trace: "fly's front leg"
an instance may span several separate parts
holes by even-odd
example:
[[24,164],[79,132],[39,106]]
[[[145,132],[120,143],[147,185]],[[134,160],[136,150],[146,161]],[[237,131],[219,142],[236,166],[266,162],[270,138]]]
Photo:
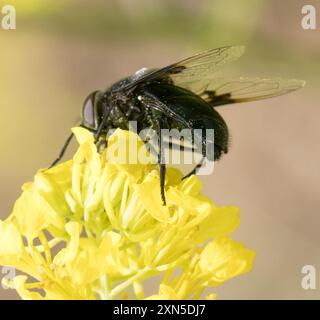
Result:
[[62,158],[74,135],[75,134],[71,133],[65,142],[58,156],[53,162],[50,166],[49,168],[50,168],[56,165]]
[[98,128],[94,135],[96,146],[99,141],[99,139],[101,135],[104,130],[109,119],[108,119],[110,112],[110,107],[109,109],[107,103],[104,103],[104,110],[103,117],[101,123],[100,123]]

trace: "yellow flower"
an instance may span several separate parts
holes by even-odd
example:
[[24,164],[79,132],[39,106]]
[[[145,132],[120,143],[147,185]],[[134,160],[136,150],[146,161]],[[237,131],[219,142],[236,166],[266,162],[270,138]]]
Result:
[[[134,146],[143,151],[144,161],[130,163],[131,141],[137,137],[134,133],[117,129],[108,140],[108,146],[100,155],[97,151],[92,134],[83,128],[73,128],[74,132],[80,145],[73,159],[47,170],[40,170],[35,176],[34,181],[24,184],[21,196],[16,202],[12,214],[4,221],[0,221],[0,264],[14,267],[24,273],[5,283],[18,291],[22,299],[115,299],[124,297],[142,299],[197,299],[201,297],[204,289],[216,286],[251,269],[255,254],[241,244],[232,240],[229,235],[239,226],[239,210],[235,207],[216,207],[213,202],[201,194],[202,184],[195,175],[181,181],[182,175],[177,169],[168,169],[165,186],[167,206],[163,206],[160,194],[159,175],[156,164],[147,160],[152,158],[139,138]],[[143,288],[144,280],[162,274],[164,278],[153,295],[145,297]],[[209,294],[206,299],[215,299],[215,294]],[[128,295],[131,287],[135,296]]]
[[244,273],[250,270],[255,256],[254,252],[245,248],[242,244],[227,237],[218,237],[205,246],[200,255],[197,271],[205,276],[206,280],[210,286],[218,285],[236,276]]

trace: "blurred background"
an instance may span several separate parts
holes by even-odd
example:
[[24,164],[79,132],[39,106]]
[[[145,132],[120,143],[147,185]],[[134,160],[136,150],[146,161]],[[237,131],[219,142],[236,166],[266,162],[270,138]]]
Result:
[[[232,236],[257,252],[255,267],[250,273],[228,282],[216,290],[220,299],[320,299],[320,279],[315,290],[304,290],[301,286],[301,268],[308,264],[314,265],[320,276],[320,202],[319,187],[320,175],[319,124],[320,23],[317,30],[305,30],[301,27],[302,5],[313,4],[320,20],[320,2],[315,0],[135,0],[62,0],[0,0],[0,7],[10,3],[17,8],[17,30],[0,30],[0,179],[0,218],[4,219],[10,212],[24,182],[31,180],[38,169],[48,166],[56,156],[72,126],[78,123],[83,99],[93,90],[103,88],[143,67],[163,66],[203,50],[231,44],[244,44],[247,49],[246,55],[227,69],[234,75],[276,76],[306,79],[306,88],[292,94],[259,102],[227,106],[219,109],[229,126],[232,135],[230,152],[216,166],[212,176],[201,177],[204,184],[204,193],[219,205],[238,205],[241,209],[241,226]],[[0,288],[0,299],[17,299],[14,291]],[[70,158],[76,146],[72,146],[66,158]]]

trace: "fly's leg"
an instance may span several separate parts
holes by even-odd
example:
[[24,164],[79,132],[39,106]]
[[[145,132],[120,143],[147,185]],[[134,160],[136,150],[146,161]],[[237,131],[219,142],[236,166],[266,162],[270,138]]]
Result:
[[[201,150],[202,157],[198,164],[194,167],[195,168],[181,179],[183,180],[197,173],[198,169],[200,169],[203,164],[205,159],[206,159],[206,136],[204,135],[202,135],[202,139]],[[200,151],[194,144],[194,133],[192,136],[192,144],[193,148],[192,151],[195,152],[196,150]]]
[[165,196],[164,185],[166,170],[166,166],[163,164],[161,164],[160,167],[160,181],[161,193],[161,197],[163,202],[163,206],[166,206],[166,200]]
[[65,142],[58,156],[53,162],[50,166],[49,168],[51,168],[57,164],[62,158],[64,154],[74,135],[72,132]]
[[157,130],[159,148],[158,155],[158,161],[160,172],[160,189],[161,197],[163,204],[163,206],[166,206],[165,189],[164,191],[165,181],[166,169],[165,154],[164,143],[163,138],[161,132],[161,128],[159,124],[159,122],[157,122]]
[[196,174],[198,169],[202,166],[205,159],[205,157],[203,156],[200,161],[191,172],[190,172],[181,179],[183,180],[191,176],[192,175]]
[[160,145],[160,165],[159,163],[160,169],[160,188],[161,196],[163,204],[163,206],[166,206],[165,190],[164,189],[165,182],[166,168],[163,148]]
[[161,130],[162,127],[167,127],[168,125],[165,118],[164,117],[161,121],[157,121],[157,129],[159,145],[159,158],[160,174],[160,189],[163,206],[166,206],[165,189],[164,190],[165,183],[166,169],[165,148],[163,136]]
[[149,109],[146,110],[147,114],[147,120],[151,127],[151,129],[155,130],[157,134],[158,138],[158,163],[160,171],[160,189],[161,197],[163,204],[163,206],[166,206],[165,189],[164,190],[165,183],[166,169],[165,154],[164,143],[163,138],[161,132],[161,126],[163,126],[163,118],[161,122],[160,122],[157,115]]

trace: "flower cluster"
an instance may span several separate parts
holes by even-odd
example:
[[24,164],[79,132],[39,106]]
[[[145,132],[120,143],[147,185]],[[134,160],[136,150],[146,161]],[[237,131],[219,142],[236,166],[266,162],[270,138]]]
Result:
[[[11,214],[5,221],[0,221],[0,265],[11,266],[22,272],[10,281],[5,281],[6,285],[16,289],[23,299],[123,299],[127,298],[146,299],[197,299],[203,296],[204,289],[217,286],[230,279],[251,270],[255,253],[229,237],[239,224],[238,207],[217,207],[201,193],[201,183],[195,175],[182,181],[182,174],[175,169],[168,169],[165,186],[167,205],[163,207],[160,195],[159,174],[156,165],[117,163],[108,158],[106,150],[116,143],[127,144],[134,133],[117,129],[108,141],[108,147],[101,155],[97,151],[91,133],[82,128],[73,128],[74,132],[80,145],[73,159],[50,169],[38,171],[33,182],[24,184],[22,194],[15,204]],[[163,275],[162,280],[153,294],[148,296],[144,291],[144,281],[156,275]],[[208,294],[207,299],[215,298],[215,294]],[[139,140],[139,147],[143,147],[143,142]]]

